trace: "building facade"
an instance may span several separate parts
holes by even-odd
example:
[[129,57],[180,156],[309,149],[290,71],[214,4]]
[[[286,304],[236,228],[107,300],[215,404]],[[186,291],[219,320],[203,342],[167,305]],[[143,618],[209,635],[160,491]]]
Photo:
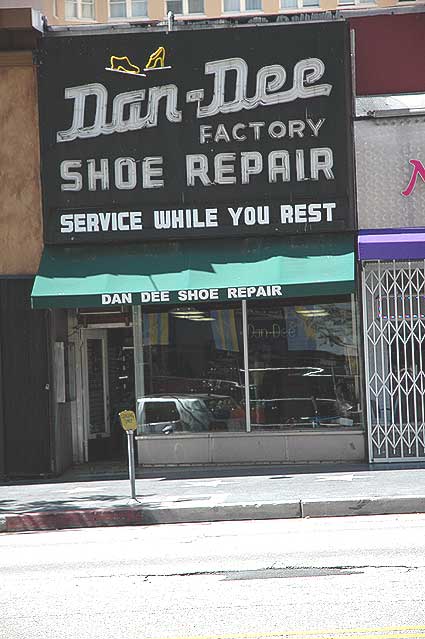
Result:
[[49,32],[41,42],[39,82],[45,249],[32,294],[34,308],[48,308],[68,321],[68,345],[62,354],[61,392],[72,411],[74,461],[118,458],[125,442],[116,416],[123,407],[138,410],[139,464],[361,460],[366,456],[355,278],[355,228],[349,30],[345,21],[251,27],[151,29],[69,36],[66,32]]
[[355,29],[358,74],[355,131],[360,274],[359,281],[362,290],[363,334],[365,367],[366,409],[368,429],[368,458],[373,462],[422,460],[425,456],[423,362],[424,238],[424,138],[423,134],[425,109],[424,72],[418,59],[425,27],[424,13],[365,17],[352,21],[351,27]]
[[255,0],[44,0],[43,9],[50,25],[71,25],[101,23],[118,23],[122,21],[163,21],[170,10],[178,20],[182,18],[205,19],[261,15],[286,14],[290,15],[304,10],[309,12],[356,8],[363,9],[396,6],[415,6],[415,2],[399,0]]
[[424,185],[425,171],[423,163],[425,108],[425,96],[411,95],[368,101],[374,107],[356,123],[359,221],[360,226],[359,249],[363,303],[366,381],[369,434],[369,456],[372,461],[405,460],[423,459],[425,455],[425,440],[423,335],[425,290],[424,249]]
[[138,411],[139,464],[343,461],[416,461],[424,458],[423,304],[424,290],[423,156],[424,69],[421,61],[425,16],[420,6],[334,16],[313,23],[297,15],[285,25],[276,17],[254,29],[246,20],[176,22],[171,32],[166,23],[72,30],[42,26],[41,15],[29,9],[1,10],[0,49],[2,148],[0,152],[2,240],[0,294],[0,474],[6,476],[59,474],[72,463],[125,457],[125,439],[116,416],[124,407]]
[[59,472],[71,462],[66,456],[66,438],[65,415],[59,413],[52,399],[53,382],[50,368],[51,326],[49,311],[31,311],[30,295],[43,247],[37,88],[37,72],[33,55],[43,31],[41,13],[31,9],[18,8],[14,9],[0,9],[0,136],[2,141],[0,149],[0,404],[0,476],[39,476]]

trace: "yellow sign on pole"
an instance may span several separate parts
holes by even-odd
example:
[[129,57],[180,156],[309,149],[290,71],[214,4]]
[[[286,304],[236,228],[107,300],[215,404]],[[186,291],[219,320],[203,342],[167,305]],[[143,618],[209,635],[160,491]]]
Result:
[[137,429],[136,417],[134,412],[129,410],[124,410],[119,413],[119,416],[122,428],[126,431],[133,431]]

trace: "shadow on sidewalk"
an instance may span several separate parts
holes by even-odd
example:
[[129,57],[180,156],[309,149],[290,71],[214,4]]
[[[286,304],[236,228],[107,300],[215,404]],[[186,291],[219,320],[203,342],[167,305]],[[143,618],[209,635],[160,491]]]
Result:
[[[331,473],[366,473],[380,471],[388,471],[425,469],[425,459],[424,462],[386,463],[378,464],[356,463],[309,463],[293,465],[289,464],[225,465],[143,467],[136,467],[136,479],[155,479],[163,481],[249,477],[269,477],[273,479],[285,479],[298,475],[326,474]],[[128,480],[128,468],[126,463],[89,462],[71,467],[58,477],[40,478],[15,478],[0,482],[0,486],[48,484],[84,482],[118,481]]]
[[[216,479],[234,477],[269,477],[273,475],[275,479],[282,479],[305,474],[348,473],[390,470],[425,469],[425,459],[424,462],[406,463],[392,463],[380,464],[327,462],[323,463],[287,464],[257,464],[180,466],[148,467],[136,467],[136,479],[159,479],[164,480]],[[108,472],[107,464],[99,463],[88,463],[75,466],[67,471],[55,481],[65,482],[86,481],[97,481],[119,479],[128,479],[128,466],[124,463]]]
[[[102,495],[94,494],[89,496],[58,499],[42,499],[25,501],[24,499],[14,500],[15,499],[0,500],[0,514],[6,515],[12,513],[30,513],[52,511],[61,511],[70,510],[70,511],[91,509],[95,506],[97,508],[111,508],[123,506],[127,506],[130,499],[129,495]],[[146,494],[138,496],[138,498],[155,497],[155,494]]]

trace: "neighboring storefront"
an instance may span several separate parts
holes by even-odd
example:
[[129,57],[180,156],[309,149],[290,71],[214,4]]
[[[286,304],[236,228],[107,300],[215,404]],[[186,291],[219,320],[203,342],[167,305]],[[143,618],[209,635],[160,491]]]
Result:
[[56,320],[52,321],[47,310],[31,310],[30,297],[43,246],[37,89],[37,71],[34,59],[34,51],[43,32],[42,14],[34,9],[24,8],[21,2],[21,8],[0,8],[0,284],[0,478],[37,477],[60,473],[70,465],[72,457],[70,407],[56,397],[56,389],[51,373],[55,342],[65,343],[67,335],[61,331],[59,312]]
[[45,227],[45,249],[32,295],[34,308],[68,309],[69,335],[63,387],[73,406],[74,459],[115,458],[124,448],[116,414],[123,408],[137,409],[139,426],[139,463],[157,464],[228,462],[362,460],[365,454],[354,278],[354,224],[349,37],[345,22],[165,31],[140,28],[72,36],[60,30],[46,35],[40,55],[40,109]]
[[425,220],[424,216],[425,196],[425,95],[411,95],[380,98],[367,98],[358,101],[360,119],[355,125],[359,230],[359,256],[362,266],[363,321],[364,336],[369,453],[370,461],[412,461],[425,458]]

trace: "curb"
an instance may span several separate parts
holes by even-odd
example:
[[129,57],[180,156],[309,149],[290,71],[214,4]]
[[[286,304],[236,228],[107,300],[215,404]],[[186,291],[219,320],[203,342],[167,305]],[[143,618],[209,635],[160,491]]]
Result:
[[259,503],[231,504],[212,506],[165,507],[153,508],[138,506],[119,508],[43,511],[0,515],[0,533],[53,530],[80,528],[107,527],[162,524],[207,522],[253,520],[313,518],[370,515],[405,514],[425,513],[425,497],[398,497],[357,499],[324,501],[320,500]]
[[52,530],[75,528],[83,528],[117,526],[140,525],[144,524],[143,517],[143,510],[139,508],[127,508],[123,509],[113,508],[108,509],[95,509],[52,511],[45,511],[26,513],[6,515],[0,518],[0,532],[20,532],[29,531]]
[[300,502],[302,506],[302,516],[314,518],[325,517],[351,516],[370,515],[405,514],[425,513],[425,497],[409,496],[401,497],[381,497],[361,499],[339,500],[326,501],[316,500]]

